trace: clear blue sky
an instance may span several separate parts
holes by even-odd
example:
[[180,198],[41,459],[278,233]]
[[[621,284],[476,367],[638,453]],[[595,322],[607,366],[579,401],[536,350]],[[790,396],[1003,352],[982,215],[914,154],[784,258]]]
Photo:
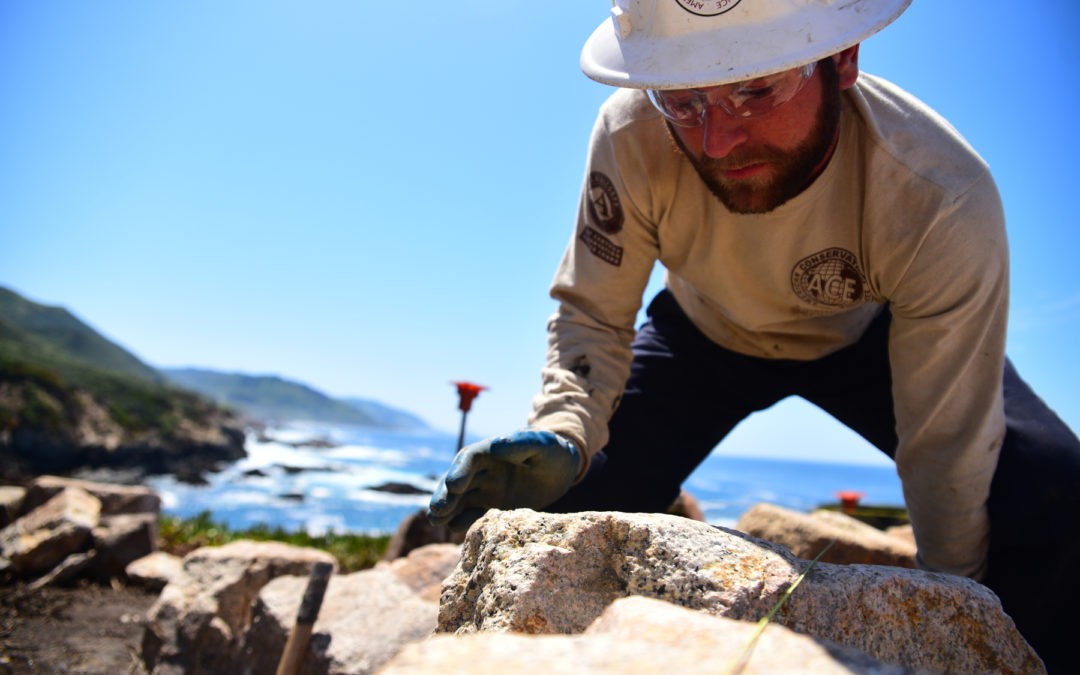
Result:
[[[413,411],[441,428],[455,431],[459,418],[451,380],[467,379],[489,386],[468,418],[471,433],[499,434],[523,425],[544,359],[548,283],[572,230],[587,137],[597,108],[611,90],[585,78],[577,66],[582,43],[611,7],[608,0],[411,2],[251,1],[103,2],[0,2],[0,283],[38,302],[61,305],[154,366],[193,366],[289,377],[335,395],[367,396]],[[860,65],[905,87],[943,113],[992,165],[1006,206],[1014,257],[1009,353],[1023,374],[1074,429],[1080,428],[1078,220],[1080,85],[1080,3],[1070,0],[1023,3],[977,0],[917,0],[902,18],[863,45]],[[876,457],[858,438],[805,404],[785,403],[739,427],[721,452],[865,459]]]

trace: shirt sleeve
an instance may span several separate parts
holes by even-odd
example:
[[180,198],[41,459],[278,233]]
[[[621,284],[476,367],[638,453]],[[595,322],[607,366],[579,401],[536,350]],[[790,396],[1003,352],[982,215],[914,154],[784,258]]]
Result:
[[[588,460],[608,442],[608,422],[618,404],[629,373],[634,324],[650,274],[659,254],[655,225],[645,215],[651,197],[644,157],[629,141],[620,144],[609,117],[602,113],[593,131],[574,235],[564,254],[550,289],[559,306],[549,321],[547,360],[542,372],[542,389],[534,400],[529,426],[561,433],[575,442]],[[627,183],[624,176],[636,176],[636,185]]]
[[964,194],[940,210],[936,221],[928,228],[893,291],[889,293],[893,318],[890,330],[889,347],[898,438],[896,462],[918,546],[920,567],[979,579],[984,576],[990,531],[986,502],[1005,431],[1002,387],[1008,300],[1008,257],[1003,212],[996,188],[987,172]]

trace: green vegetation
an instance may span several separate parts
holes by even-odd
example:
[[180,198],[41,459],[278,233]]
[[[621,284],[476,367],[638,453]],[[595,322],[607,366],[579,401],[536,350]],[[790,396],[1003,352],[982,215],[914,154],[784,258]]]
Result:
[[148,383],[162,384],[165,378],[153,368],[140,361],[137,357],[107,339],[63,308],[46,306],[30,301],[7,289],[0,287],[0,344],[4,345],[6,356],[12,359],[48,362],[60,371],[83,370],[88,366]]
[[180,418],[189,418],[199,422],[205,421],[214,409],[210,403],[189,392],[166,387],[134,377],[118,374],[68,360],[50,358],[29,348],[16,355],[10,344],[0,343],[0,382],[8,383],[21,393],[21,406],[13,405],[14,401],[0,404],[0,428],[13,428],[18,425],[56,429],[74,420],[84,407],[75,394],[76,389],[86,392],[106,406],[110,417],[123,429],[135,432],[157,428],[166,439],[171,436]]
[[185,519],[164,515],[160,522],[159,549],[181,556],[201,546],[219,546],[236,540],[273,541],[327,551],[337,559],[340,573],[347,573],[371,568],[382,558],[388,547],[390,536],[371,536],[329,533],[321,536],[313,536],[303,532],[288,532],[279,527],[273,529],[263,525],[240,531],[230,530],[227,525],[214,522],[210,511],[204,511],[193,518]]
[[0,288],[0,382],[8,385],[8,395],[0,403],[0,430],[26,427],[59,431],[72,424],[83,411],[84,402],[74,393],[79,390],[101,404],[114,422],[127,431],[158,430],[165,439],[171,436],[181,417],[203,422],[215,411],[210,403],[189,392],[165,386],[166,378],[133,355],[104,338],[65,310],[33,303],[4,288]]

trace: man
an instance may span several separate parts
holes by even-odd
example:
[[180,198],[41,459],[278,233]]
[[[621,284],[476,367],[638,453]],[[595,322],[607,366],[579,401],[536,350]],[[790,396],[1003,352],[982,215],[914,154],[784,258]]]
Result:
[[[768,2],[764,0],[616,0],[612,15],[586,42],[581,65],[588,76],[620,87],[601,109],[592,137],[577,228],[552,285],[559,307],[549,325],[548,361],[527,430],[470,446],[459,453],[431,501],[431,521],[462,530],[489,508],[528,507],[560,512],[587,510],[666,511],[682,482],[740,420],[793,394],[814,402],[895,459],[916,537],[920,567],[975,578],[996,591],[1020,629],[1052,669],[1068,667],[1065,611],[1079,596],[1080,553],[1073,533],[1080,509],[1080,441],[1022,382],[1004,355],[1008,290],[1008,253],[1001,202],[986,164],[946,122],[897,86],[858,71],[859,43],[900,16],[910,0]],[[635,334],[633,325],[651,269],[658,260],[667,270],[665,289],[649,305],[647,323]]]

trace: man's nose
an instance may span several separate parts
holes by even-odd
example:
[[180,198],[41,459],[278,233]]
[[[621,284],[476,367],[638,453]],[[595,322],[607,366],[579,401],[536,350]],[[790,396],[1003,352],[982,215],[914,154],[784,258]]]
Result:
[[704,124],[704,154],[712,158],[719,159],[726,157],[732,150],[749,139],[749,135],[745,127],[745,121],[741,118],[733,117],[718,106],[712,105],[706,109]]

